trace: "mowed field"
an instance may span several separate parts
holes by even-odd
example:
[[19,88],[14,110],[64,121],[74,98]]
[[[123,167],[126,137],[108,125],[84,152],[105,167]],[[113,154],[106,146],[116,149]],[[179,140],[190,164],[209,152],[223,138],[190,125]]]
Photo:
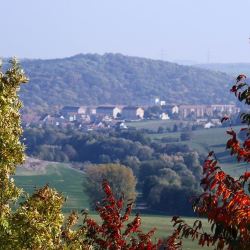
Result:
[[64,212],[70,211],[73,209],[79,210],[89,207],[88,202],[88,198],[84,193],[82,184],[84,180],[84,176],[83,172],[70,168],[66,165],[53,163],[42,169],[36,170],[28,170],[22,167],[18,167],[14,178],[18,187],[22,187],[25,192],[32,193],[37,188],[41,187],[47,184],[62,193],[66,200],[64,207]]

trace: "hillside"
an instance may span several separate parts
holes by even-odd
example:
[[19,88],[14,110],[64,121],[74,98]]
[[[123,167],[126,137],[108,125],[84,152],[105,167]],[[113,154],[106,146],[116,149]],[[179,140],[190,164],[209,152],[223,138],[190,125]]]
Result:
[[209,64],[205,64],[193,65],[196,67],[210,70],[223,72],[228,74],[229,75],[236,76],[242,73],[247,74],[245,75],[250,76],[250,63],[213,63]]
[[120,54],[106,54],[102,56],[95,54],[80,54],[69,58],[48,60],[23,60],[22,65],[30,79],[30,83],[22,87],[20,95],[26,107],[47,110],[49,106],[74,105],[120,104],[148,105],[157,96],[165,100],[169,103],[193,103],[198,104],[221,103],[227,103],[235,101],[228,90],[232,83],[232,78],[224,73],[210,71],[193,67],[180,65],[163,61],[124,56]]
[[[64,164],[53,162],[47,162],[36,159],[32,159],[28,157],[24,166],[18,167],[14,178],[18,187],[20,187],[26,192],[30,194],[34,192],[34,189],[39,188],[47,184],[54,188],[63,194],[66,199],[63,209],[64,212],[69,212],[73,209],[81,210],[89,207],[89,203],[88,199],[86,195],[83,191],[82,184],[85,179],[83,172],[77,170],[70,167],[70,164]],[[28,160],[31,163],[27,163]],[[31,167],[26,165],[31,165]]]

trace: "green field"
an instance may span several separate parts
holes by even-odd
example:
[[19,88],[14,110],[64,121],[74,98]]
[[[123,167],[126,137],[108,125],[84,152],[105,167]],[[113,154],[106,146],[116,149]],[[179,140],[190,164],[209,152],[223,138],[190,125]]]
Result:
[[168,128],[173,129],[174,124],[178,124],[177,125],[181,123],[185,124],[189,122],[187,122],[178,120],[144,120],[140,121],[126,122],[126,124],[128,127],[132,127],[138,129],[148,129],[153,131],[157,131],[159,127]]
[[[226,142],[231,137],[226,134],[227,128],[223,128],[199,129],[192,132],[192,139],[189,141],[170,142],[172,143],[185,144],[189,146],[193,149],[206,156],[210,151],[214,151],[219,161],[220,166],[228,173],[233,176],[239,176],[242,172],[246,170],[246,164],[239,164],[234,158],[230,156],[230,152],[226,148]],[[149,129],[157,132],[158,127],[160,126],[164,127],[168,126],[172,126],[176,123],[182,121],[170,120],[164,121],[156,120],[151,121],[142,121],[129,123],[129,125],[138,129]],[[151,134],[148,135],[151,139],[156,140],[160,140],[163,138],[180,138],[180,131],[175,133]],[[233,129],[238,132],[242,126],[237,126]]]
[[[148,231],[153,228],[156,227],[157,231],[156,232],[156,237],[165,238],[165,237],[170,235],[173,231],[172,223],[171,221],[172,217],[158,216],[153,216],[143,215],[142,218],[142,224],[144,231]],[[188,250],[188,249],[192,250],[205,249],[214,249],[212,248],[201,248],[196,242],[189,239],[184,239],[183,242],[183,250]],[[204,227],[204,228],[206,232],[210,232],[210,228],[208,223],[207,220],[202,220]],[[187,223],[191,226],[192,226],[194,222],[197,219],[193,218],[184,218]]]
[[[66,165],[60,164],[51,164],[41,170],[29,170],[22,168],[18,168],[16,174],[15,178],[17,186],[21,187],[29,193],[33,193],[34,189],[42,186],[48,184],[52,187],[56,188],[59,191],[67,198],[64,208],[64,212],[66,215],[73,209],[80,211],[80,210],[84,208],[88,208],[88,200],[82,189],[82,183],[84,180],[84,174],[74,169],[70,168]],[[161,216],[153,215],[142,215],[142,226],[145,231],[149,231],[151,229],[156,227],[157,230],[155,235],[158,239],[160,237],[163,238],[169,236],[173,230],[171,221],[171,217],[166,216],[162,215]],[[184,249],[191,249],[196,250],[201,249],[197,244],[197,243],[190,240],[184,240]],[[188,224],[192,225],[195,219],[193,218],[185,218]],[[90,216],[100,222],[100,217],[96,214],[90,214]],[[204,228],[209,230],[208,223],[203,219]],[[213,249],[211,248],[201,248],[204,249]]]
[[[191,140],[187,142],[179,142],[181,143],[185,143],[195,150],[206,155],[211,151],[214,151],[219,161],[219,164],[226,172],[235,177],[240,175],[244,171],[246,170],[246,164],[242,163],[239,164],[235,158],[230,155],[230,151],[226,149],[226,143],[230,136],[226,134],[226,128],[213,128],[211,129],[204,129],[193,131],[193,136]],[[238,132],[240,130],[240,126],[236,126],[238,127],[234,127],[234,130]]]
[[39,171],[29,170],[21,167],[17,168],[16,175],[14,176],[16,183],[18,187],[22,187],[26,192],[31,193],[37,188],[41,187],[47,184],[55,188],[60,192],[66,197],[66,202],[64,208],[64,212],[70,211],[74,209],[80,210],[84,208],[88,208],[88,200],[85,194],[84,195],[82,184],[84,180],[84,176],[83,172],[70,168],[62,164],[52,164]]
[[[174,229],[172,225],[173,225],[171,221],[172,217],[161,215],[162,216],[152,215],[141,215],[142,221],[142,228],[145,233],[149,231],[154,228],[156,228],[155,236],[153,239],[155,240],[159,238],[163,239],[168,237],[168,236],[172,234],[173,230]],[[206,250],[211,249],[215,249],[212,247],[203,247],[203,248],[198,245],[197,241],[193,241],[190,239],[183,239],[183,250],[199,250],[203,249]],[[210,231],[210,227],[206,219],[201,219],[203,226],[204,231],[209,233]],[[187,223],[188,225],[192,226],[196,218],[192,218],[182,217]],[[101,222],[100,217],[96,214],[90,214],[89,217],[94,219],[98,222]],[[131,216],[131,220],[135,217]]]

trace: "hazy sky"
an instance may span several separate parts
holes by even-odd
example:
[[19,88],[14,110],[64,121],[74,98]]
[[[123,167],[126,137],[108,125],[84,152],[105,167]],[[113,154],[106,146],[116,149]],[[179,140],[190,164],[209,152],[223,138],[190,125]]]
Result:
[[71,56],[80,53],[95,53],[118,52],[123,54],[171,61],[178,60],[190,60],[198,62],[250,62],[250,0],[0,0],[1,17],[0,50],[0,57],[14,56],[29,58],[50,58]]

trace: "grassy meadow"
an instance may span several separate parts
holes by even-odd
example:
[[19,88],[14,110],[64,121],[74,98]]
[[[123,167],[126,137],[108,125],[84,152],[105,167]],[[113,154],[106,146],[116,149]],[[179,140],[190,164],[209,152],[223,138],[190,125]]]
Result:
[[70,168],[66,165],[60,164],[52,164],[47,166],[42,169],[36,170],[30,170],[20,167],[17,168],[16,175],[14,176],[16,183],[18,187],[22,187],[25,192],[31,193],[37,188],[41,187],[47,184],[55,188],[62,193],[66,200],[64,208],[64,212],[70,211],[73,209],[80,210],[84,208],[88,208],[88,197],[84,194],[82,184],[84,180],[84,176],[83,172]]
[[[149,231],[154,228],[156,229],[154,236],[152,239],[155,240],[160,239],[158,238],[164,239],[166,238],[173,233],[174,228],[173,228],[171,220],[172,220],[172,217],[161,215],[151,215],[143,214],[141,215],[142,223],[142,228],[145,233]],[[198,241],[193,241],[190,239],[183,239],[183,250],[199,250],[203,249],[206,250],[210,250],[215,249],[212,247],[200,247],[197,242]],[[206,219],[201,219],[203,226],[204,231],[209,233],[210,231],[210,227]],[[183,217],[181,218],[184,219],[188,225],[192,226],[194,222],[197,218],[193,218]],[[98,222],[102,222],[101,221],[100,217],[96,214],[90,213],[89,216],[91,218]],[[130,219],[134,219],[134,215],[133,214]]]
[[174,124],[178,124],[177,125],[181,123],[185,124],[188,122],[177,120],[141,120],[143,121],[138,121],[126,122],[126,125],[129,127],[133,127],[137,129],[146,129],[154,131],[157,131],[159,127],[161,127],[173,129]]
[[[82,184],[84,180],[84,174],[77,170],[68,167],[67,165],[54,163],[49,165],[48,166],[38,170],[29,170],[24,168],[18,167],[16,174],[14,177],[18,187],[22,187],[26,192],[31,193],[36,189],[48,183],[50,186],[55,188],[63,194],[67,199],[63,210],[66,216],[67,216],[70,211],[74,209],[79,211],[84,208],[88,208],[89,207],[87,198],[83,191]],[[172,233],[173,227],[172,229],[171,217],[162,215],[142,215],[142,227],[145,232],[153,228],[157,228],[155,235],[156,238],[164,238],[168,236]],[[196,242],[189,240],[184,240],[184,249],[189,249],[196,250],[201,249]],[[94,220],[100,221],[100,217],[96,214],[90,211],[90,217],[96,219]],[[192,225],[195,219],[196,218],[184,218],[189,225]],[[203,222],[204,228],[209,230],[209,226],[206,220],[202,220]],[[213,249],[211,248],[201,248],[204,249]]]

